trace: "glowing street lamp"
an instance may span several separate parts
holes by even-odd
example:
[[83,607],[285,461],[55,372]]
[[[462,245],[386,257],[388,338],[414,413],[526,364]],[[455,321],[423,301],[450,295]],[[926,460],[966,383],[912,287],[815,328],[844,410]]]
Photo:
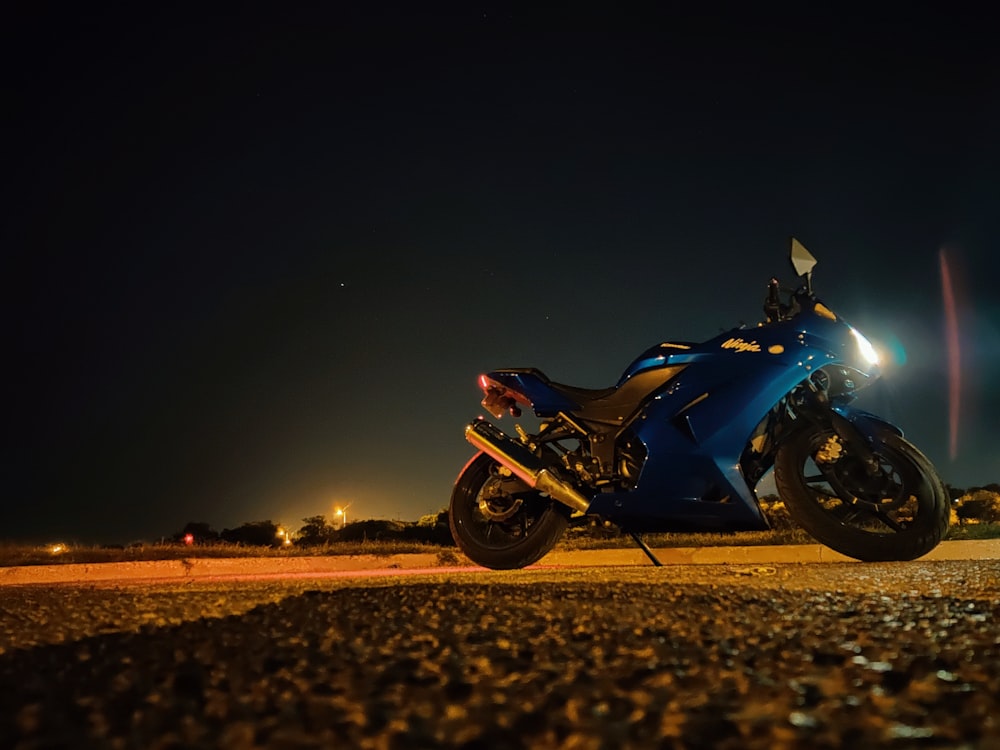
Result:
[[292,542],[289,531],[283,528],[279,527],[277,531],[276,536],[282,539],[282,546],[290,546]]
[[343,529],[347,522],[347,508],[350,507],[349,505],[342,508],[339,507],[335,508],[334,514],[337,519],[337,523],[339,524],[338,529]]

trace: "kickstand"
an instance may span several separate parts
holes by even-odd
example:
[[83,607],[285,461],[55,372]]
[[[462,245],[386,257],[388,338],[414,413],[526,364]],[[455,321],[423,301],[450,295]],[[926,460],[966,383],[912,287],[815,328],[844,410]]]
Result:
[[662,567],[662,563],[658,560],[652,551],[638,534],[630,531],[629,534],[642,550],[649,558],[655,567]]

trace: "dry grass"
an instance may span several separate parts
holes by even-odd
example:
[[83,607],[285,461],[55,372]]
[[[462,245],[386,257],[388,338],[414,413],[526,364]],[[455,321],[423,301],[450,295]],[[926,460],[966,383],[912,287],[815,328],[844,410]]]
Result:
[[[384,556],[425,553],[447,556],[457,554],[456,548],[409,541],[367,541],[363,542],[345,542],[309,547],[270,547],[248,546],[221,543],[189,546],[175,543],[158,543],[125,547],[78,546],[66,545],[61,551],[50,545],[45,546],[0,542],[0,567],[73,563],[90,564],[191,558],[266,557],[289,557],[343,555],[367,555]],[[672,533],[646,535],[644,539],[651,548],[815,544],[814,540],[798,527],[763,532],[713,533]],[[598,538],[570,529],[555,549],[570,550],[630,548],[635,544],[629,536],[616,534]],[[1000,537],[1000,523],[953,523],[947,539],[991,539]]]
[[127,548],[77,545],[65,545],[62,550],[53,545],[40,546],[11,543],[0,543],[0,567],[49,564],[88,564],[192,558],[271,557],[275,558],[336,555],[366,555],[387,556],[399,554],[426,553],[436,554],[442,551],[442,546],[402,541],[370,541],[351,543],[347,542],[314,547],[276,547],[248,546],[223,543],[186,546],[178,543],[160,543],[144,545],[131,545]]
[[[643,539],[649,547],[658,548],[726,546],[751,546],[816,543],[813,539],[800,529],[761,531],[759,532],[664,533],[644,535]],[[605,538],[595,538],[574,535],[571,530],[557,545],[557,549],[601,549],[631,547],[636,545],[628,535],[610,535]]]
[[946,538],[949,540],[967,540],[990,539],[1000,538],[1000,523],[984,523],[980,522],[974,523],[965,522],[960,524],[953,524],[950,528],[949,532]]

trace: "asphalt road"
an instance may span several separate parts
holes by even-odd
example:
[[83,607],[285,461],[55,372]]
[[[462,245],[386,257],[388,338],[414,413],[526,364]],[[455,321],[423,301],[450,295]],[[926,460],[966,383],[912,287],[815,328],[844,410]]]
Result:
[[991,560],[868,564],[857,563],[538,569],[505,573],[443,571],[434,574],[255,581],[0,586],[0,747],[446,748],[791,747],[1000,747],[1000,561]]

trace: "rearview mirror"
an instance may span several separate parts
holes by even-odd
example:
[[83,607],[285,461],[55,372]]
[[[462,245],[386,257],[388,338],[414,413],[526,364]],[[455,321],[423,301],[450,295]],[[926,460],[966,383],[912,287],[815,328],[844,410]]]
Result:
[[817,262],[815,258],[797,239],[793,237],[791,243],[790,259],[795,272],[799,276],[809,276],[813,268]]

